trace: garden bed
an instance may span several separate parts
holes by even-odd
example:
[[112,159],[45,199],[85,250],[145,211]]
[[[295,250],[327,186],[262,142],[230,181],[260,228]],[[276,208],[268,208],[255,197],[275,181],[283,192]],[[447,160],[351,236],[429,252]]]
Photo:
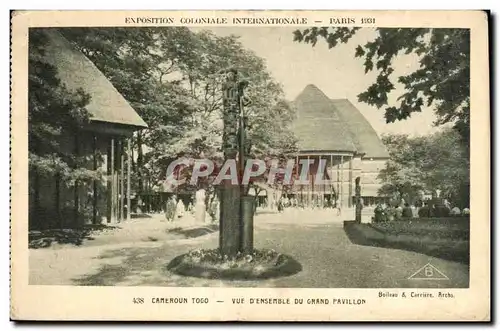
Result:
[[400,249],[418,252],[431,256],[469,264],[469,224],[467,220],[462,220],[463,223],[446,221],[442,222],[437,219],[433,221],[428,219],[422,220],[412,220],[383,223],[363,224],[352,222],[344,222],[344,228],[348,236],[353,243],[362,245]]
[[301,271],[302,267],[296,260],[289,256],[277,252],[273,250],[254,250],[253,254],[244,255],[240,254],[233,258],[221,255],[219,249],[208,249],[206,250],[196,250],[179,256],[175,258],[168,264],[167,269],[173,273],[185,276],[213,279],[244,280],[266,279],[292,275]]
[[369,225],[375,229],[384,233],[394,235],[409,235],[418,237],[427,236],[438,239],[469,240],[469,223],[467,219],[437,219],[416,219],[377,223],[370,223]]

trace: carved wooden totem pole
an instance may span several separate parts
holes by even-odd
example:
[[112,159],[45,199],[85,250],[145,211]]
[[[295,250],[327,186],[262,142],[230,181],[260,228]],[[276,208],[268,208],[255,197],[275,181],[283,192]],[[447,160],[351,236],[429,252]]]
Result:
[[[243,183],[240,182],[240,194],[241,194],[240,207],[241,241],[240,250],[245,254],[253,254],[253,222],[255,198],[247,195],[248,191]],[[250,153],[252,144],[248,137],[248,132],[249,128],[248,118],[245,113],[245,107],[251,104],[251,101],[245,96],[244,91],[248,84],[248,81],[241,81],[238,85],[239,96],[240,116],[238,135],[239,137],[239,177],[241,182],[243,178],[246,161],[246,156]]]
[[244,246],[250,237],[253,242],[253,226],[252,229],[252,237],[245,233],[244,224],[242,217],[242,208],[245,212],[246,203],[242,204],[242,195],[244,195],[244,191],[241,186],[242,171],[244,168],[244,151],[242,147],[246,145],[243,141],[245,136],[244,125],[243,106],[247,103],[243,95],[243,90],[246,86],[247,82],[238,80],[238,72],[232,69],[227,72],[225,81],[222,88],[223,96],[223,122],[224,124],[222,145],[224,154],[224,162],[238,158],[239,179],[238,180],[239,185],[234,185],[230,179],[223,180],[220,187],[220,224],[219,247],[222,254],[229,256],[235,256],[240,251],[247,251]]
[[356,203],[355,210],[355,221],[359,223],[361,223],[362,204],[361,195],[360,177],[355,178],[355,199]]

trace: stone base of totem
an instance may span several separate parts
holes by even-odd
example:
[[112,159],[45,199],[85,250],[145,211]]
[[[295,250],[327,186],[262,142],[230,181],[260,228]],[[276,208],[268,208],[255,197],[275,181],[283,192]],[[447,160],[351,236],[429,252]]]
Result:
[[212,279],[239,280],[246,280],[265,279],[290,276],[303,270],[301,264],[292,257],[272,250],[254,250],[252,254],[240,255],[234,258],[228,258],[221,254],[217,248],[212,250],[197,250],[179,256],[173,259],[167,266],[167,270],[173,273],[184,276]]

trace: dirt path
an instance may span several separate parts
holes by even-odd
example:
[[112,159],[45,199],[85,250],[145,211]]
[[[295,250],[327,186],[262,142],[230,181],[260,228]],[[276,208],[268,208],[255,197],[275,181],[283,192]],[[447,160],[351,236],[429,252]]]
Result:
[[[174,257],[193,249],[218,247],[218,231],[188,238],[182,235],[172,233],[171,229],[177,226],[156,220],[142,220],[123,227],[127,230],[108,235],[110,244],[106,244],[67,248],[54,248],[30,250],[30,284],[101,285],[198,286],[273,287],[300,287],[309,288],[318,287],[345,288],[440,287],[467,287],[469,278],[467,265],[426,256],[422,254],[406,251],[356,245],[351,243],[338,222],[330,223],[317,221],[297,223],[289,217],[264,214],[256,217],[255,226],[256,248],[271,248],[292,256],[302,264],[302,271],[292,276],[262,281],[229,281],[209,280],[173,275],[164,268]],[[449,280],[411,280],[407,278],[429,262],[447,276]],[[106,238],[95,238],[103,244]]]

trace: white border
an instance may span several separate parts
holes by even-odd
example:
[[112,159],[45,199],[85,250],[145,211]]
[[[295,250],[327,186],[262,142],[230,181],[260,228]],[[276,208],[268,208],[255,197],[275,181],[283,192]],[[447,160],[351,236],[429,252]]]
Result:
[[[272,9],[280,8],[287,9],[426,9],[470,9],[471,1],[463,2],[454,1],[448,5],[454,5],[446,8],[431,0],[423,0],[413,3],[408,2],[380,0],[376,2],[364,1],[335,2],[335,6],[325,6],[325,2],[310,0],[301,2],[292,0],[281,3],[272,3],[267,0],[244,1],[190,2],[184,1],[176,4],[171,2],[169,8],[161,7],[160,2],[147,0],[137,1],[120,1],[120,8],[106,4],[101,0],[88,0],[84,2],[52,1],[33,1],[20,0],[10,1],[10,5],[18,9],[152,9],[156,8],[161,9]],[[3,185],[0,185],[2,197],[0,201],[0,207],[6,217],[9,209],[8,201],[9,191],[9,179],[8,174],[9,166],[7,157],[0,164],[3,176]],[[7,65],[9,57],[9,48],[5,47],[3,64],[0,68],[5,84],[2,89],[4,109],[9,109],[9,83],[7,79],[9,72]],[[8,321],[10,304],[8,295],[3,297],[1,310],[5,316],[2,320],[6,329],[14,329],[14,324]],[[9,16],[8,5],[1,18],[4,28],[0,35],[5,46],[9,41]],[[491,1],[476,0],[473,4],[476,9],[491,8],[495,12],[498,7],[498,1]],[[9,113],[4,111],[0,120],[0,125],[4,126],[0,130],[6,136],[9,131]],[[7,155],[9,148],[9,141],[6,137],[0,140],[0,151]],[[9,243],[8,223],[4,221],[5,228],[2,234],[4,243]],[[8,267],[9,251],[6,244],[4,245],[3,265]],[[1,275],[5,288],[9,285],[8,269]],[[491,93],[499,96],[497,77],[494,77],[496,90]],[[100,330],[102,326],[89,325],[82,328],[89,328]],[[496,23],[495,29],[495,43],[499,41]],[[499,197],[492,205],[499,205]],[[495,239],[495,249],[500,245]],[[37,326],[26,326],[28,330]],[[445,329],[455,327],[451,326],[444,326]],[[1,6],[9,4],[2,1]],[[497,64],[499,55],[495,54]],[[436,327],[427,325],[426,328],[431,328]]]

